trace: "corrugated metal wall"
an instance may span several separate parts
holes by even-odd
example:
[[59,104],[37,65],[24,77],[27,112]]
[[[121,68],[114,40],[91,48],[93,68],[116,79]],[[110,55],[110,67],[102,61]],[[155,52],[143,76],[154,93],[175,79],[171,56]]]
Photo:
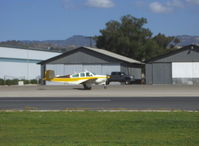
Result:
[[146,84],[153,84],[153,75],[152,64],[146,64],[145,67],[145,74],[146,80]]
[[150,62],[145,66],[146,78],[146,84],[199,84],[199,54],[197,50],[194,51],[194,47],[189,46],[191,47],[190,48],[185,50],[180,51],[176,53],[158,59],[154,61]]
[[197,84],[198,86],[199,82],[199,62],[174,62],[176,63],[172,63],[172,76],[173,84],[186,84],[190,85]]
[[0,78],[10,79],[14,79],[15,78],[20,79],[24,78],[29,80],[32,79],[37,79],[40,75],[41,69],[40,65],[37,64],[39,61],[48,59],[49,58],[59,55],[60,53],[51,52],[43,51],[32,50],[26,49],[11,48],[5,47],[0,47]]
[[139,67],[131,67],[127,65],[126,66],[124,65],[121,66],[121,71],[126,73],[128,75],[135,76],[133,77],[137,80],[140,80],[142,78],[141,75],[141,67],[137,68]]
[[199,63],[197,62],[188,62],[184,63],[180,62],[175,62],[173,63],[160,63],[146,64],[146,84],[181,84],[194,85],[198,85],[199,83]]
[[46,70],[54,70],[55,72],[55,74],[60,75],[72,74],[78,72],[86,71],[90,71],[97,74],[108,74],[110,75],[112,71],[120,71],[120,65],[118,64],[119,65],[114,64],[110,65],[104,64],[95,64],[97,65],[91,64],[69,64],[65,65],[61,64],[47,64],[46,66]]
[[35,63],[26,63],[10,62],[0,62],[0,78],[7,79],[26,79],[30,80],[31,79],[35,79],[39,77],[40,75],[40,65],[38,65]]
[[129,68],[129,71],[131,75],[133,75],[136,80],[138,80],[142,79],[142,73],[141,68]]
[[152,83],[155,84],[171,84],[172,82],[172,74],[171,67],[171,63],[154,63],[152,66]]
[[119,65],[114,64],[116,65],[112,64],[113,65],[109,64],[111,65],[106,64],[108,65],[102,65],[102,70],[101,74],[108,75],[112,74],[111,73],[111,72],[116,71],[122,71],[120,69],[120,65],[118,64]]
[[197,62],[174,62],[176,63],[172,63],[172,77],[175,78],[199,78],[199,63]]

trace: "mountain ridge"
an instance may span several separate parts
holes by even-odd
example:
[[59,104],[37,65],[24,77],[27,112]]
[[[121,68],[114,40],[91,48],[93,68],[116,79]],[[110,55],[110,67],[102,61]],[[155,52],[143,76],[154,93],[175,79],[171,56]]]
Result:
[[[26,40],[19,41],[15,40],[2,42],[0,42],[0,46],[9,47],[13,47],[31,49],[42,50],[47,51],[60,52],[64,52],[81,46],[94,47],[96,47],[96,41],[95,37],[89,36],[78,35],[74,35],[74,36],[68,38],[64,40],[46,40],[42,41],[32,40],[34,41]],[[180,42],[176,44],[176,47],[180,48],[181,47],[192,44],[199,45],[199,36],[183,35],[174,36],[180,40]],[[172,44],[173,42],[169,43]]]

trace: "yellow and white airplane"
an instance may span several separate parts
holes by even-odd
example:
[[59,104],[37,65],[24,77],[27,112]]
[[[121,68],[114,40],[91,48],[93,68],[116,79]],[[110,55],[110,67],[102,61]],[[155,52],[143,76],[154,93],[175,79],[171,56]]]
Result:
[[102,75],[97,75],[91,72],[87,71],[73,74],[69,75],[61,76],[55,76],[55,74],[53,70],[47,70],[45,73],[45,75],[44,80],[48,81],[57,82],[63,82],[68,84],[77,85],[82,84],[84,87],[84,89],[88,89],[88,90],[92,89],[92,85],[94,84],[99,85],[104,85],[104,88],[106,88],[106,82],[109,77],[110,76]]

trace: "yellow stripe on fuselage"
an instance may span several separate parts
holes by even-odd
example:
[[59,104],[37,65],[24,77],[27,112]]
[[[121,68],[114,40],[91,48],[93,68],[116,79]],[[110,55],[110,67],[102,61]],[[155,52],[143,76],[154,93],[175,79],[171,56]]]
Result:
[[74,82],[82,80],[96,79],[101,78],[108,78],[106,77],[82,77],[80,78],[53,78],[48,80],[48,81],[59,82]]

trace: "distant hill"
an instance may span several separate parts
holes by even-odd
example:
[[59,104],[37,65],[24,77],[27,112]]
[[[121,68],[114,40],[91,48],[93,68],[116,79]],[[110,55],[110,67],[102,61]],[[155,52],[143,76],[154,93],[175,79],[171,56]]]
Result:
[[94,47],[96,44],[95,40],[91,37],[84,36],[78,35],[74,35],[76,36],[73,36],[65,40],[53,40],[37,41],[22,41],[23,43],[30,44],[30,45],[35,43],[42,44],[48,44],[52,45],[56,47],[59,47],[64,48],[70,46],[89,46]]
[[184,35],[180,35],[175,37],[178,38],[180,41],[180,43],[176,44],[176,46],[181,47],[186,46],[192,44],[199,45],[199,36]]
[[96,46],[96,42],[94,39],[94,37],[90,37],[78,35],[76,35],[64,40],[54,40],[36,41],[28,41],[30,40],[18,41],[14,40],[10,41],[0,42],[0,46],[10,47],[25,48],[29,49],[44,50],[48,51],[63,52],[76,48],[81,46],[85,46],[94,47]]
[[[64,52],[78,47],[83,46],[96,47],[96,40],[92,37],[83,36],[79,35],[76,35],[64,40],[54,40],[36,41],[27,41],[29,40],[22,41],[18,41],[14,40],[10,41],[0,42],[0,46],[9,47],[23,48],[30,49],[40,50],[58,52]],[[199,36],[181,35],[177,36],[176,36],[180,41],[181,42],[175,45],[180,48],[181,47],[188,45],[193,44],[199,45]],[[172,41],[170,44],[174,44]]]

